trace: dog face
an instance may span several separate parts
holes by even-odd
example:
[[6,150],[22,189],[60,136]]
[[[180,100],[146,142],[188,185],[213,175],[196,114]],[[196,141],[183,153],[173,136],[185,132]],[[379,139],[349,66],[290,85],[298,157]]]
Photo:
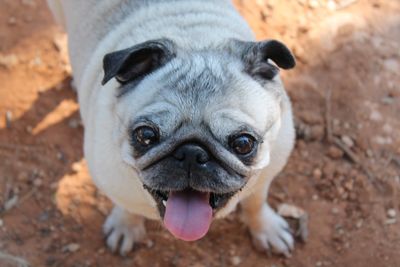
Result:
[[[292,68],[295,64],[292,54],[282,43],[276,41],[250,42],[231,40],[222,45],[202,51],[189,51],[179,48],[172,40],[162,39],[143,43],[127,49],[107,54],[104,59],[104,84],[114,77],[118,81],[115,131],[124,161],[136,171],[146,189],[153,197],[166,226],[175,236],[185,240],[194,240],[204,235],[208,228],[212,215],[223,209],[229,200],[243,188],[255,172],[268,165],[270,150],[281,126],[283,87],[278,75],[278,66],[285,69]],[[192,225],[185,228],[181,225]]]

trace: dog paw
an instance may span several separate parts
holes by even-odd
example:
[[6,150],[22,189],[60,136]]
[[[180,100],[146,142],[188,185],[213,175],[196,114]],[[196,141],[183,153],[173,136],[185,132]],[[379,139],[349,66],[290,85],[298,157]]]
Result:
[[282,254],[287,257],[291,257],[291,252],[294,248],[294,239],[288,224],[282,217],[277,214],[266,204],[262,209],[257,219],[258,222],[253,225],[253,227],[249,225],[253,243],[256,248],[261,251],[266,252],[270,254],[271,251],[280,254]]
[[118,252],[122,256],[127,255],[132,249],[135,243],[140,242],[145,236],[146,230],[145,232],[144,219],[140,216],[131,214],[118,207],[114,207],[111,213],[107,218],[103,226],[103,231],[106,237],[106,242],[107,246],[113,253]]

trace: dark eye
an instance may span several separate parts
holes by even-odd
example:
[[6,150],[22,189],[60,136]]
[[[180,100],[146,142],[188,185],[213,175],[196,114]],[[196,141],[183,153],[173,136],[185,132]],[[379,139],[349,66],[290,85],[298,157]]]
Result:
[[157,143],[159,140],[159,133],[154,128],[147,126],[143,126],[138,128],[134,131],[136,138],[137,142],[144,146],[148,146]]
[[253,150],[255,142],[255,139],[251,136],[247,134],[242,134],[244,135],[236,136],[230,143],[231,148],[238,154],[239,154],[243,155],[248,154]]

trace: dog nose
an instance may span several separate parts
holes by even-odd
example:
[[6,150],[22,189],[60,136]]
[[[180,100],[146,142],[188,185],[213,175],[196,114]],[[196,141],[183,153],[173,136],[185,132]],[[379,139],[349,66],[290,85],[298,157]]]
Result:
[[210,159],[209,154],[205,149],[200,146],[196,144],[184,144],[176,149],[173,154],[173,157],[178,160],[183,162],[186,164],[195,165],[199,165],[207,163]]

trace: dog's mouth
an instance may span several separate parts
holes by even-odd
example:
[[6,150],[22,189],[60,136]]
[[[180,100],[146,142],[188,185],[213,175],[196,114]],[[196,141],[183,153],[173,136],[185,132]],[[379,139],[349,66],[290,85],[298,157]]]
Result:
[[200,239],[208,232],[212,219],[214,213],[226,205],[229,200],[236,192],[233,192],[222,194],[211,192],[201,192],[190,188],[180,191],[168,191],[156,190],[145,186],[145,189],[152,195],[156,202],[161,216],[163,219],[165,227],[177,238],[187,241],[194,241]]

